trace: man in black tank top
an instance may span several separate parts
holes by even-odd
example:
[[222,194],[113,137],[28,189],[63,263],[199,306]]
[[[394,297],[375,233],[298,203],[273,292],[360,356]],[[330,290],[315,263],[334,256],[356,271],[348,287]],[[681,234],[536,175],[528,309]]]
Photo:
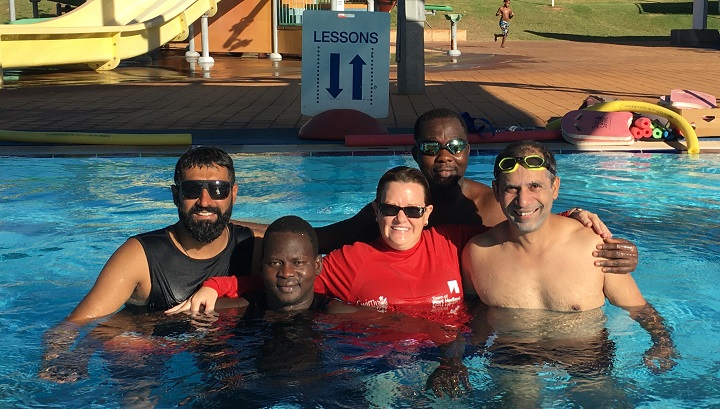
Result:
[[173,200],[178,209],[179,222],[165,228],[131,237],[115,251],[103,268],[93,287],[62,324],[48,334],[49,341],[45,356],[46,361],[57,356],[58,350],[71,345],[78,327],[98,318],[114,313],[124,305],[134,310],[149,311],[165,310],[176,305],[194,293],[206,279],[217,276],[248,275],[257,269],[258,254],[255,258],[256,236],[261,238],[264,228],[254,231],[247,227],[233,224],[229,221],[238,190],[232,159],[223,150],[207,147],[199,147],[188,151],[177,161],[172,189]]

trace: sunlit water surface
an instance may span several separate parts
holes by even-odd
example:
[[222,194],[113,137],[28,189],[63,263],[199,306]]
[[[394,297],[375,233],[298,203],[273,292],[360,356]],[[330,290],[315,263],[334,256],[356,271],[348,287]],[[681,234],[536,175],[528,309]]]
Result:
[[[643,365],[642,354],[650,345],[649,335],[622,309],[605,306],[607,334],[615,349],[610,376],[578,376],[551,362],[538,362],[510,369],[497,367],[483,349],[485,339],[474,339],[469,331],[463,362],[468,369],[473,390],[456,399],[438,398],[422,389],[437,365],[438,353],[433,346],[390,328],[354,323],[350,319],[318,314],[290,323],[279,323],[270,318],[242,320],[232,311],[223,312],[216,322],[199,323],[187,318],[133,317],[133,323],[119,323],[123,335],[103,343],[101,326],[77,343],[75,363],[88,373],[76,382],[57,384],[38,378],[43,334],[67,315],[89,290],[107,258],[129,236],[171,224],[178,218],[169,193],[175,158],[0,158],[0,330],[0,407],[124,407],[135,405],[206,407],[514,407],[524,399],[544,407],[606,407],[691,408],[720,406],[720,267],[720,155],[634,154],[558,154],[561,192],[553,210],[557,212],[575,206],[597,212],[616,235],[635,241],[642,257],[634,276],[646,298],[658,309],[672,329],[680,356],[677,366],[667,374],[653,374]],[[352,215],[373,197],[377,180],[388,167],[414,164],[409,156],[337,157],[234,155],[240,189],[233,217],[267,223],[285,214],[299,214],[317,227]],[[473,156],[467,176],[489,184],[492,156]]]

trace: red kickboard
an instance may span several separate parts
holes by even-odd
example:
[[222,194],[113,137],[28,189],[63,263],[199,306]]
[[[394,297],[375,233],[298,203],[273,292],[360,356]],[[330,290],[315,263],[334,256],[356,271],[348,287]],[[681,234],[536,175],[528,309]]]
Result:
[[662,96],[659,101],[661,105],[670,106],[682,109],[700,109],[717,108],[717,101],[716,96],[702,92],[690,90],[674,89],[669,96]]
[[561,124],[561,128],[563,136],[569,142],[574,143],[579,140],[586,140],[589,142],[625,142],[633,138],[630,128],[633,120],[633,113],[621,111],[619,112],[604,112],[581,110],[575,110],[567,113],[563,118]]
[[[503,131],[493,134],[489,132],[477,133],[470,133],[467,140],[472,144],[499,143],[506,143],[519,140],[524,140],[528,139],[542,141],[562,140],[562,134],[560,130],[547,130],[542,129],[538,130]],[[403,146],[414,145],[414,138],[412,134],[380,134],[376,135],[345,135],[345,146]]]

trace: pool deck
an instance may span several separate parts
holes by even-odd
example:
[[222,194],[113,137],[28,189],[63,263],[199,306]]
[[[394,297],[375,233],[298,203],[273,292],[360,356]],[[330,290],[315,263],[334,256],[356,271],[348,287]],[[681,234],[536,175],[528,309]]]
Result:
[[[274,67],[272,62],[252,56],[214,56],[216,63],[207,79],[189,69],[179,44],[162,53],[162,58],[151,65],[135,63],[107,72],[30,70],[5,71],[4,86],[0,91],[0,130],[7,131],[102,133],[192,133],[192,144],[216,145],[235,153],[277,152],[382,153],[407,152],[408,146],[347,148],[342,141],[315,141],[298,139],[298,129],[311,118],[301,114],[301,61],[296,58],[286,58]],[[395,66],[390,69],[389,116],[378,121],[393,133],[410,133],[417,115],[435,107],[444,107],[488,119],[497,127],[543,127],[548,121],[578,108],[589,95],[599,95],[617,99],[655,103],[673,89],[688,89],[720,96],[720,49],[674,47],[664,42],[629,45],[594,42],[592,38],[587,41],[508,41],[506,49],[493,42],[466,42],[458,45],[462,54],[454,64],[446,54],[448,44],[426,43],[426,86],[424,95],[398,95]],[[178,154],[187,146],[165,146],[161,147],[56,145],[0,142],[1,155]],[[602,149],[628,151],[674,151],[685,144],[651,141]],[[700,137],[701,152],[720,152],[720,138]],[[556,150],[584,150],[577,146],[558,141],[549,144]],[[477,144],[472,149],[499,149],[499,144]]]

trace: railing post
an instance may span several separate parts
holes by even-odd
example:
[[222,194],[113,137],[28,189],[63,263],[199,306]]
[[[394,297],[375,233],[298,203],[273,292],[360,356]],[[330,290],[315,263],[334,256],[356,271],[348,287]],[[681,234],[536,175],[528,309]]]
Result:
[[201,18],[201,34],[202,52],[202,56],[198,60],[198,65],[202,68],[204,77],[209,78],[210,76],[210,69],[214,64],[214,60],[209,54],[209,46],[208,23],[208,15],[206,12]]
[[188,39],[189,37],[188,45],[188,49],[185,54],[186,61],[190,64],[190,70],[193,74],[197,68],[195,66],[198,62],[200,55],[195,49],[194,36],[195,36],[194,31],[194,23],[188,25]]
[[279,6],[279,0],[271,0],[271,10],[272,16],[271,20],[272,28],[272,51],[269,57],[270,61],[274,62],[278,62],[282,60],[282,55],[278,51],[279,48],[278,43],[278,15],[280,7]]

